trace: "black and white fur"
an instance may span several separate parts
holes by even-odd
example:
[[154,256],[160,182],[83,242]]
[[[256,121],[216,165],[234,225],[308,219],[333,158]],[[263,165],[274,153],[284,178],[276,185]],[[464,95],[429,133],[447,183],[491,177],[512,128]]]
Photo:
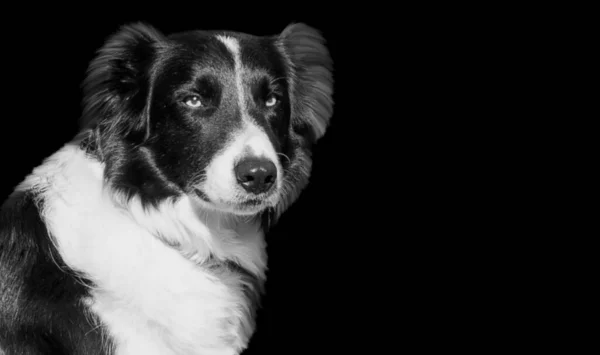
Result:
[[[165,36],[146,24],[127,25],[109,39],[91,64],[84,85],[84,107],[79,135],[33,170],[2,206],[0,217],[0,348],[7,354],[163,355],[176,354],[239,354],[247,345],[254,329],[254,314],[265,277],[266,263],[264,232],[297,197],[307,183],[311,167],[311,146],[325,133],[332,111],[332,62],[319,32],[303,24],[291,24],[280,35],[263,37],[223,31],[193,31]],[[241,162],[273,167],[262,189],[247,190],[249,181],[238,173]]]

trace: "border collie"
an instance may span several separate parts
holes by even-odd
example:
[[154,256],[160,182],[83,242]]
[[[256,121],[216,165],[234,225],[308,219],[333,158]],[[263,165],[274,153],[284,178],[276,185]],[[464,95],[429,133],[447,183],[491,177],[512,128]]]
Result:
[[227,31],[191,31],[165,36],[149,25],[139,23],[125,26],[107,40],[90,65],[83,86],[84,97],[80,133],[31,172],[2,205],[0,216],[0,348],[8,355],[19,354],[144,355],[195,354],[240,354],[246,347],[254,329],[254,319],[265,278],[266,262],[264,233],[291,204],[308,182],[311,165],[311,147],[325,132],[333,111],[332,61],[320,32],[304,24],[291,24],[278,35],[262,37]]

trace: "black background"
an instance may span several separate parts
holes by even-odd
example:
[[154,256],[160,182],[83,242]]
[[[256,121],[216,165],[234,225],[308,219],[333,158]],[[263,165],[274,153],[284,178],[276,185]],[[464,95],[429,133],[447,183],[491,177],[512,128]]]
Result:
[[[334,62],[335,109],[328,132],[314,148],[312,181],[299,199],[283,216],[268,238],[269,268],[266,294],[258,319],[257,330],[245,354],[336,354],[361,340],[353,336],[369,325],[358,321],[366,303],[355,296],[372,283],[373,269],[367,262],[370,247],[378,237],[362,226],[367,214],[369,194],[365,187],[386,183],[372,174],[373,163],[369,163],[372,138],[365,135],[365,122],[374,123],[374,117],[364,117],[362,107],[378,103],[378,96],[364,94],[370,85],[365,64],[360,59],[373,45],[364,40],[365,32],[359,29],[361,22],[352,22],[340,13],[326,14],[316,9],[301,12],[262,5],[264,9],[254,7],[249,13],[234,6],[212,9],[198,2],[175,8],[163,4],[160,8],[135,10],[64,7],[42,8],[35,6],[5,15],[11,22],[3,37],[2,114],[0,121],[0,155],[2,162],[0,196],[3,200],[31,170],[75,135],[80,111],[81,85],[87,66],[106,38],[124,24],[136,21],[147,22],[166,34],[192,29],[223,29],[270,36],[281,32],[290,22],[303,22],[322,31]],[[373,34],[378,23],[370,23]]]
[[0,134],[0,198],[7,196],[32,168],[74,136],[80,111],[81,84],[88,64],[106,38],[124,24],[135,21],[148,22],[166,34],[190,29],[225,29],[261,35],[277,34],[291,22],[303,22],[321,30],[328,43],[335,68],[334,114],[327,132],[314,149],[311,183],[268,236],[269,268],[267,289],[256,332],[245,354],[385,354],[410,351],[482,349],[509,347],[512,341],[530,337],[537,300],[525,296],[533,275],[520,270],[521,260],[530,258],[522,230],[513,226],[515,218],[527,219],[518,199],[507,192],[512,180],[519,182],[521,172],[506,178],[505,166],[513,161],[498,161],[499,152],[512,149],[511,133],[520,131],[520,124],[505,123],[508,115],[514,120],[519,112],[503,113],[518,82],[505,75],[507,64],[501,54],[512,50],[498,45],[493,30],[502,35],[514,25],[502,16],[494,23],[495,10],[487,12],[451,4],[424,3],[418,11],[405,4],[403,8],[383,7],[371,2],[328,9],[308,3],[249,3],[244,9],[235,4],[217,5],[197,2],[185,4],[163,3],[128,9],[101,4],[42,7],[28,3],[2,11]]

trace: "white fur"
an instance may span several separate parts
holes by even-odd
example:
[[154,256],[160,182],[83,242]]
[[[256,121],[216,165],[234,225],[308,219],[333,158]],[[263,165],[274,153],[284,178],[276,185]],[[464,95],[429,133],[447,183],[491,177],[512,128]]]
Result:
[[219,35],[215,37],[224,44],[228,49],[231,53],[234,59],[235,80],[239,105],[241,112],[246,112],[246,98],[245,91],[243,83],[243,76],[244,68],[242,64],[240,50],[240,46],[238,40],[234,38],[226,36]]
[[265,157],[272,161],[277,167],[277,178],[275,190],[278,192],[274,194],[265,202],[265,206],[256,206],[256,210],[246,211],[247,214],[255,214],[258,210],[268,206],[274,206],[278,203],[282,184],[283,169],[280,164],[273,146],[265,132],[252,123],[244,122],[243,128],[235,136],[232,142],[219,154],[213,159],[206,169],[206,179],[200,186],[201,190],[210,198],[211,202],[220,210],[233,212],[235,209],[232,204],[243,200],[248,194],[237,182],[234,169],[236,162],[244,156],[248,156]]
[[223,280],[203,269],[200,265],[211,251],[216,257],[235,259],[250,270],[264,276],[266,264],[263,236],[256,226],[220,213],[203,211],[193,197],[185,196],[177,201],[167,201],[156,210],[144,211],[136,199],[125,204],[104,182],[102,165],[89,157],[74,144],[68,144],[48,159],[29,176],[17,189],[37,190],[44,201],[43,217],[55,242],[57,248],[67,265],[87,275],[97,286],[86,302],[105,324],[116,343],[115,355],[237,354],[245,347],[248,340],[242,329],[246,304],[239,290],[231,287],[230,280]]

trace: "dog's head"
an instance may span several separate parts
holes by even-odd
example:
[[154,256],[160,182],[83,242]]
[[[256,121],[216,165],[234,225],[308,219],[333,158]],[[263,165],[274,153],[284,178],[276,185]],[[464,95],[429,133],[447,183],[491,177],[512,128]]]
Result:
[[84,111],[82,124],[87,134],[84,143],[87,149],[105,163],[105,176],[111,187],[130,197],[139,197],[144,203],[153,204],[184,194],[191,197],[204,208],[240,215],[256,215],[266,210],[281,212],[295,199],[308,180],[311,165],[310,146],[324,134],[332,111],[332,62],[319,32],[303,24],[291,24],[279,35],[263,37],[220,31],[193,31],[165,36],[148,25],[134,24],[123,28],[108,40],[91,64],[84,85]]

